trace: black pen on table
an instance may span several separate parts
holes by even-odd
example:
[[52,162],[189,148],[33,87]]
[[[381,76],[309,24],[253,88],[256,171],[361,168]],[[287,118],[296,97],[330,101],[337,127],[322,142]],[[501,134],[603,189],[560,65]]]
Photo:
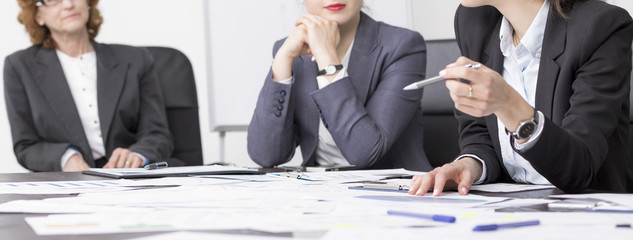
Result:
[[157,169],[164,168],[168,167],[168,163],[164,161],[161,162],[151,163],[143,167],[147,170],[153,170]]

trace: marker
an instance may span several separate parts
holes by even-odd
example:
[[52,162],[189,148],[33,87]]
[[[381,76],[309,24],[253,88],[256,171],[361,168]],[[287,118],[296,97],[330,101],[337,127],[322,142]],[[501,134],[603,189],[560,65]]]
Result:
[[[411,84],[402,89],[405,90],[411,90],[420,89],[428,85],[442,81],[447,80],[441,76],[437,76],[435,77],[419,81]],[[478,69],[481,68],[482,64],[467,64],[463,66],[466,67],[474,69]],[[467,83],[469,83],[469,81],[460,79],[460,81]]]
[[153,170],[157,169],[164,168],[168,167],[168,163],[163,161],[164,162],[159,162],[147,164],[144,168],[147,170]]
[[504,228],[515,228],[528,226],[532,226],[539,225],[541,221],[537,220],[532,220],[534,221],[528,221],[511,223],[499,224],[479,225],[474,228],[473,227],[473,231],[492,231]]
[[431,214],[427,214],[415,213],[398,211],[392,210],[388,210],[387,213],[389,215],[403,216],[410,217],[421,218],[430,220],[438,222],[453,223],[456,221],[456,218],[452,216],[442,215]]

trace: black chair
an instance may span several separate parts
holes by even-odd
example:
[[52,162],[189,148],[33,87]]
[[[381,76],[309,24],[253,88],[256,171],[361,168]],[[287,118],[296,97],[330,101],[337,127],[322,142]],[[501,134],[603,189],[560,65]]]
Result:
[[[458,125],[454,115],[454,104],[444,83],[435,83],[424,88],[421,103],[423,114],[424,144],[424,149],[432,166],[436,167],[452,161],[459,154],[458,139]],[[455,61],[461,55],[455,40],[430,40],[426,41],[427,51],[427,61],[426,74],[427,78],[437,76],[438,72],[448,64]]]
[[203,163],[199,121],[197,95],[195,80],[191,63],[183,53],[175,49],[162,47],[145,47],[153,55],[155,68],[162,88],[163,97],[165,101],[166,113],[170,131],[172,135],[174,146],[174,150],[171,159],[168,160],[169,166],[198,165],[202,165]]

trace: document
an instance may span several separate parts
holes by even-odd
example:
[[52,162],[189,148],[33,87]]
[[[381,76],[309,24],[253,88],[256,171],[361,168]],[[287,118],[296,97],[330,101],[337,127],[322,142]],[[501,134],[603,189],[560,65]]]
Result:
[[175,232],[173,233],[161,234],[145,237],[129,239],[127,240],[172,240],[176,239],[187,240],[207,240],[211,239],[216,240],[289,240],[289,238],[285,237],[260,236],[256,235],[232,234],[205,233],[199,232]]
[[97,180],[95,181],[59,181],[37,182],[18,182],[0,183],[0,193],[5,194],[70,194],[94,192],[117,191],[128,189],[133,186],[139,186],[134,181],[128,180]]
[[544,185],[524,184],[502,183],[493,183],[491,184],[487,184],[475,185],[471,186],[470,190],[480,191],[487,192],[495,192],[500,193],[515,192],[546,189],[552,189],[556,187],[552,185]]
[[599,200],[603,203],[595,206],[604,209],[608,209],[610,208],[624,210],[629,210],[633,211],[633,194],[618,194],[596,193],[590,194],[571,194],[551,195],[550,198],[565,199],[586,199]]
[[258,170],[254,169],[226,166],[212,165],[210,166],[194,166],[174,167],[170,167],[150,170],[142,168],[110,168],[106,169],[100,168],[91,168],[90,170],[82,172],[85,174],[116,178],[144,178],[159,177],[178,176],[201,175],[228,174],[258,174]]

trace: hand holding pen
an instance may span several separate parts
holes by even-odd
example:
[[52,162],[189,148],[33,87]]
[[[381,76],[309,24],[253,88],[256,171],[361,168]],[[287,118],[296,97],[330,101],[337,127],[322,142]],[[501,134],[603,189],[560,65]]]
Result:
[[[439,82],[448,80],[441,76],[437,76],[431,78],[422,80],[411,84],[405,87],[403,90],[413,90],[420,89],[426,86]],[[470,64],[465,64],[464,67],[469,68],[477,69],[481,68],[482,65],[478,63],[476,64],[472,64],[468,63]],[[460,81],[465,83],[469,83],[469,81],[465,80],[460,80]]]

